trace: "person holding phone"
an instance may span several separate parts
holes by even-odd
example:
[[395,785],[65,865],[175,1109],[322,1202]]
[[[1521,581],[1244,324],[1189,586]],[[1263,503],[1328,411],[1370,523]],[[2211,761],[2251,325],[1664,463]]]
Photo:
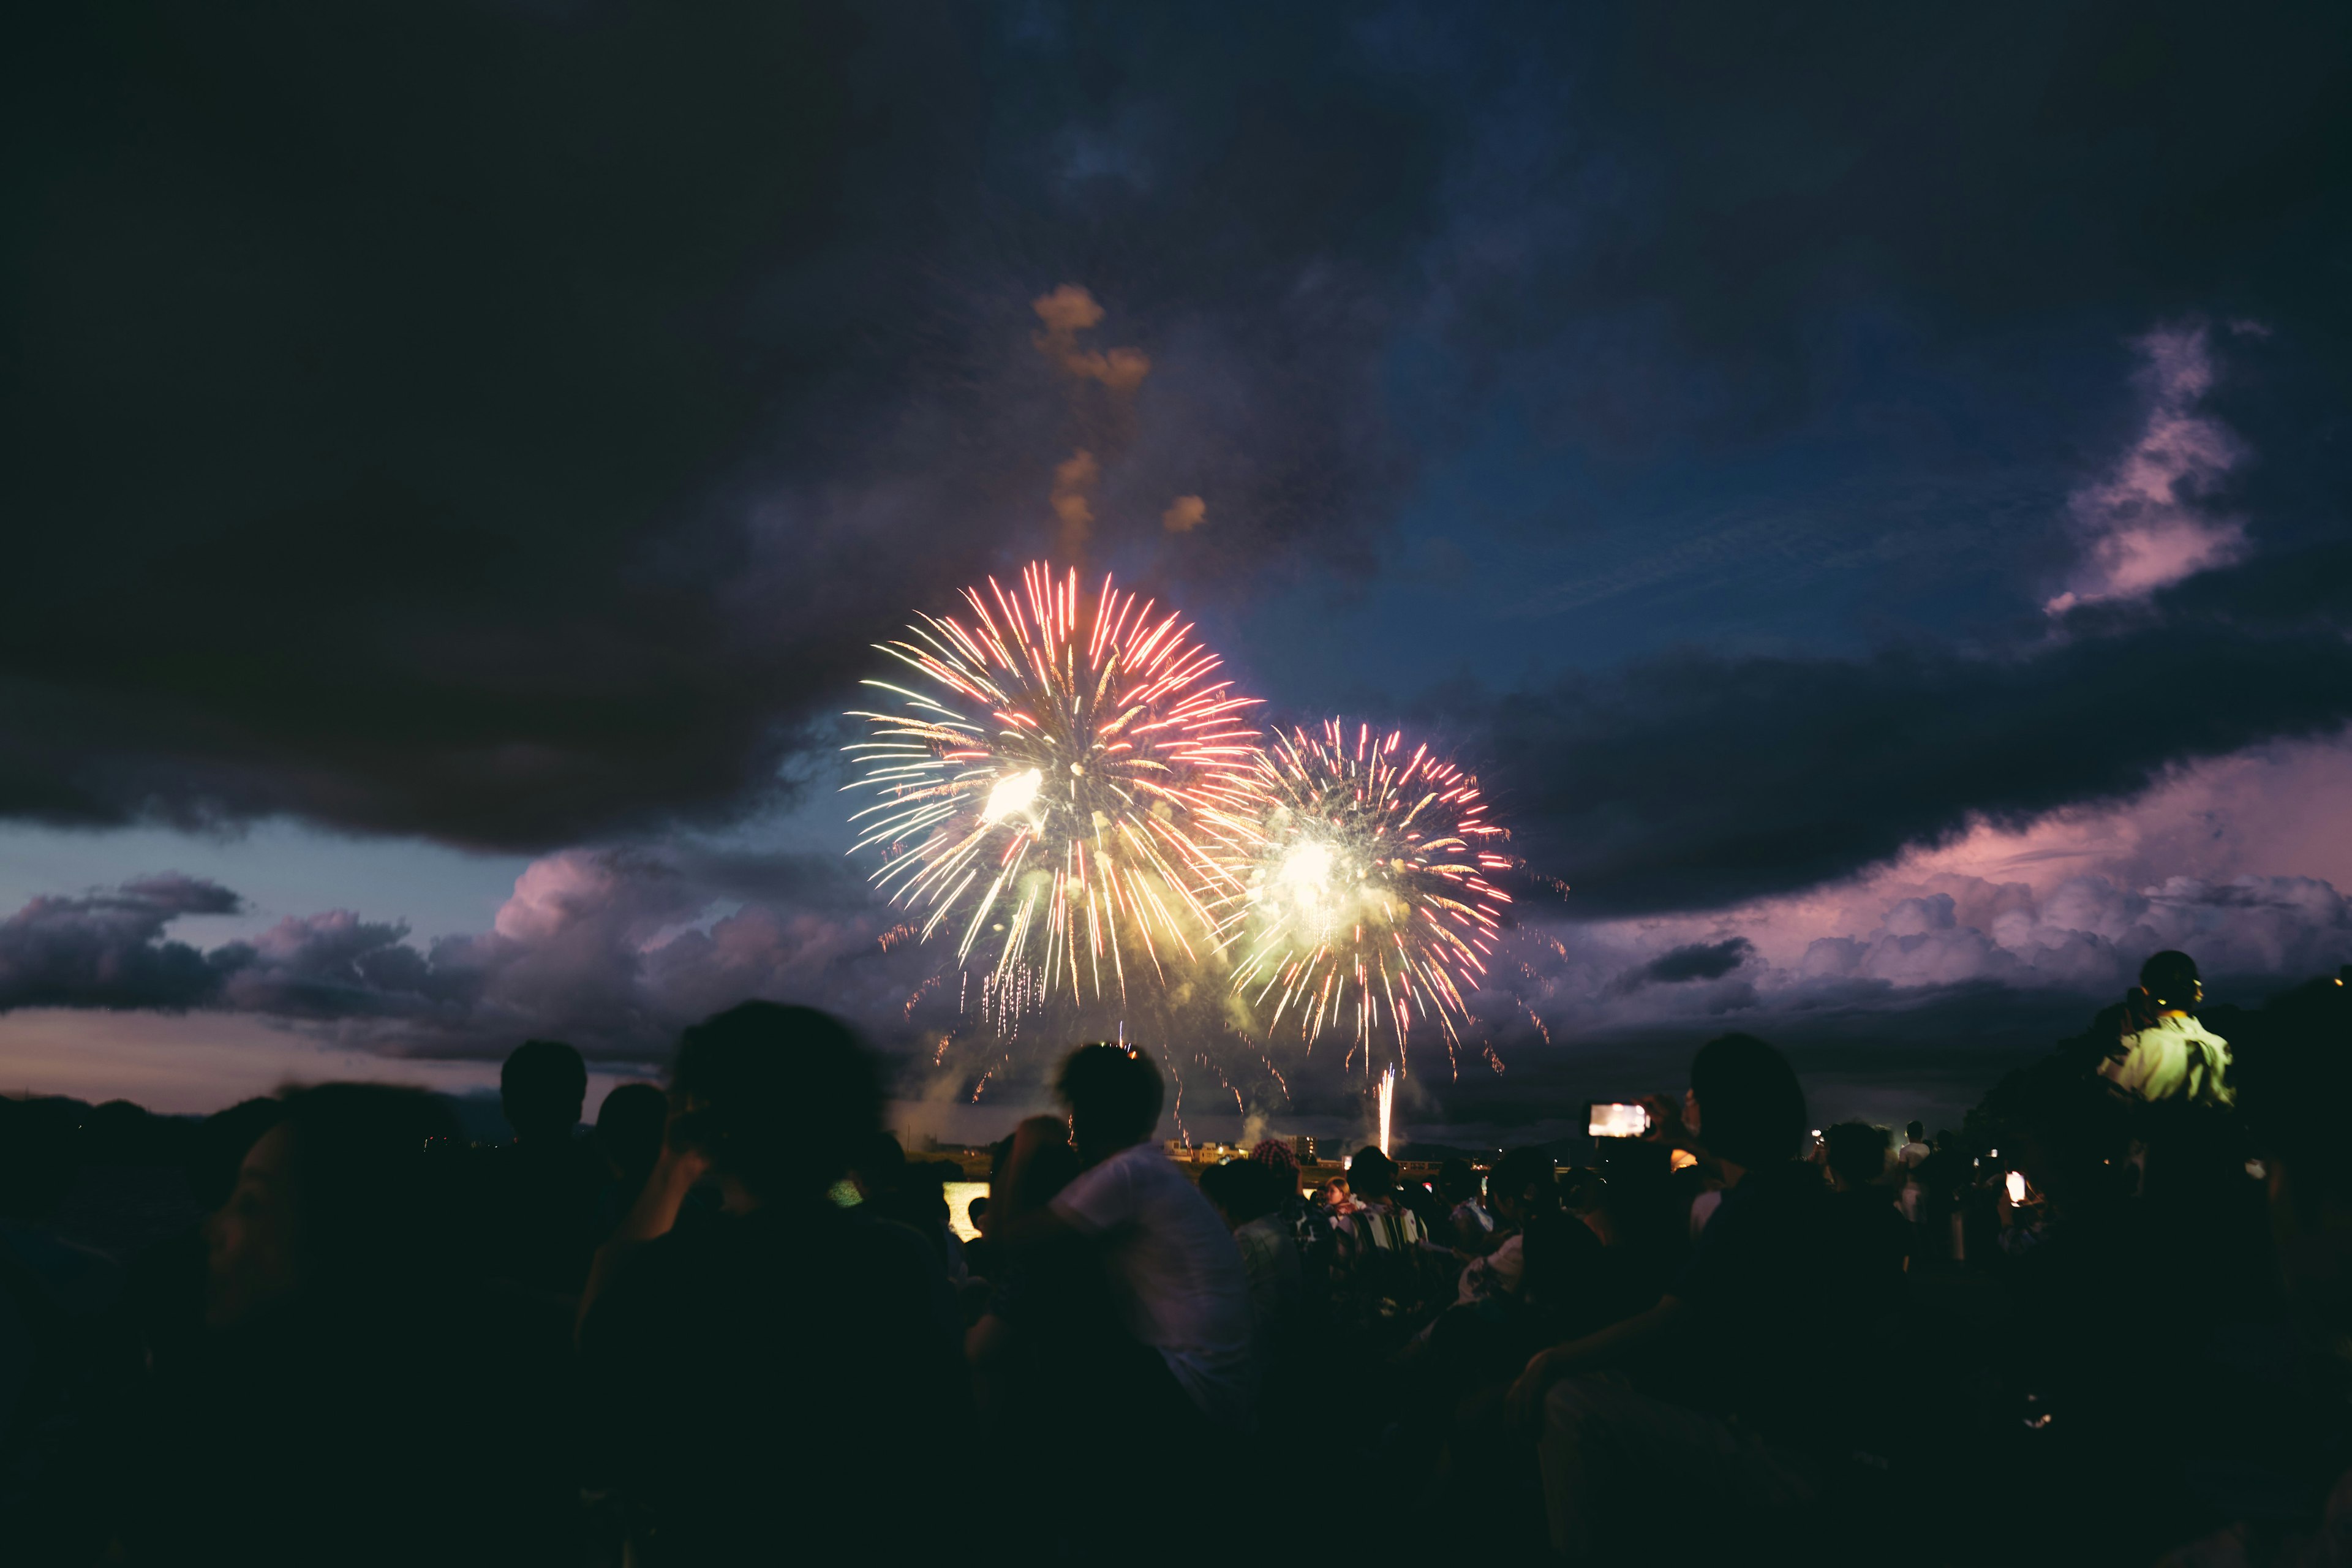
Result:
[[[1510,1415],[1541,1433],[1539,1447],[1552,1546],[1570,1563],[1603,1561],[1610,1500],[1640,1484],[1670,1486],[1679,1503],[1719,1524],[1802,1506],[1817,1496],[1837,1373],[1832,1342],[1835,1230],[1820,1170],[1799,1158],[1808,1127],[1803,1092],[1784,1058],[1760,1039],[1735,1034],[1707,1043],[1694,1060],[1685,1122],[1722,1168],[1727,1196],[1672,1287],[1651,1308],[1532,1357],[1507,1396]],[[1671,1370],[1677,1401],[1641,1391],[1626,1373]]]

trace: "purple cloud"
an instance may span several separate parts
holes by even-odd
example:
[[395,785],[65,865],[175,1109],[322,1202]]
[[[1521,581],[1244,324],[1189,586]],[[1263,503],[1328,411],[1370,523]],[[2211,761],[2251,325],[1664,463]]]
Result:
[[2247,452],[2229,427],[2200,409],[2217,376],[2206,327],[2190,325],[2157,329],[2137,342],[2144,362],[2137,379],[2147,402],[2145,421],[2137,441],[2105,478],[2075,492],[2069,503],[2074,523],[2083,538],[2084,555],[2065,590],[2045,603],[2046,613],[2059,616],[2077,605],[2105,600],[2140,598],[2185,577],[2239,558],[2246,534],[2242,520],[2210,513],[2206,505]]
[[218,994],[223,967],[188,944],[163,939],[167,925],[183,915],[233,914],[242,906],[236,894],[215,883],[173,873],[135,879],[111,890],[80,896],[37,898],[0,924],[0,1011],[32,1006],[176,1009],[205,1005]]

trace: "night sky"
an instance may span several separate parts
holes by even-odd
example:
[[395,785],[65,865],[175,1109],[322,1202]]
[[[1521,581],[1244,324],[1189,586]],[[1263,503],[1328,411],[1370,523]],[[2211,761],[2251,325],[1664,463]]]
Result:
[[[880,946],[893,919],[847,858],[838,751],[873,643],[983,574],[1073,560],[1179,605],[1277,721],[1341,713],[1429,736],[1479,778],[1525,863],[1513,934],[1472,1032],[1504,1065],[1418,1069],[1402,1104],[1415,1133],[1474,1142],[1561,1131],[1580,1100],[1674,1087],[1698,1041],[1739,1027],[1788,1047],[1822,1113],[1953,1119],[1997,1077],[2116,997],[2150,951],[2184,946],[2232,1001],[2352,959],[2352,10],[2315,5],[1680,5],[420,3],[133,4],[19,16],[0,56],[0,1086],[205,1110],[294,1075],[479,1085],[526,1035],[566,1037],[617,1076],[656,1068],[682,1023],[755,994],[841,1009],[907,1062],[900,1092],[946,1132],[996,1132],[1034,1089],[1043,1045],[985,1099],[925,1063],[953,999],[907,1000],[938,957]],[[1354,1128],[1360,1094],[1319,1052],[1259,1114],[1276,1128]]]

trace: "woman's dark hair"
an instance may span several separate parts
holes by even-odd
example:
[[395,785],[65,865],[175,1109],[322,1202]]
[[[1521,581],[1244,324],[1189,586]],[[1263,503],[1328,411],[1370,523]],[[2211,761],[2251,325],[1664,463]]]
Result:
[[1477,1175],[1468,1161],[1459,1157],[1446,1159],[1441,1165],[1437,1178],[1437,1191],[1450,1204],[1458,1204],[1479,1194],[1479,1184]]
[[1699,1136],[1712,1154],[1751,1168],[1776,1164],[1793,1158],[1806,1129],[1806,1106],[1800,1083],[1785,1058],[1769,1044],[1746,1034],[1730,1034],[1710,1041],[1700,1049],[1691,1068],[1691,1088],[1700,1110]]
[[1398,1178],[1398,1166],[1377,1147],[1369,1145],[1356,1152],[1348,1166],[1348,1181],[1350,1189],[1357,1196],[1370,1200],[1393,1195]]
[[2141,966],[2138,986],[2126,994],[2120,1032],[2126,1037],[2154,1026],[2166,1009],[2193,1011],[2201,999],[2200,975],[2191,956],[2174,949],[2153,953]]
[[673,1094],[703,1103],[677,1118],[672,1139],[706,1152],[717,1171],[762,1197],[821,1189],[840,1177],[880,1132],[882,1093],[877,1068],[857,1037],[841,1022],[814,1008],[748,1001],[685,1030],[670,1075]]
[[585,1064],[577,1048],[558,1040],[528,1039],[509,1055],[500,1069],[501,1110],[519,1135],[568,1137],[584,1100],[588,1084]]
[[1541,1208],[1557,1205],[1559,1201],[1555,1161],[1549,1151],[1538,1147],[1523,1147],[1507,1152],[1491,1171],[1488,1184],[1489,1197],[1515,1205]]
[[292,1091],[281,1102],[281,1121],[290,1135],[296,1255],[306,1286],[332,1288],[393,1282],[415,1284],[452,1256],[457,1234],[457,1167],[462,1155],[459,1124],[447,1102],[421,1089],[372,1084],[331,1083]]
[[1239,1160],[1211,1166],[1201,1173],[1199,1188],[1235,1224],[1245,1224],[1276,1209],[1285,1195],[1286,1184],[1282,1176],[1268,1165],[1250,1160]]
[[1824,1136],[1827,1165],[1835,1175],[1851,1185],[1860,1186],[1877,1181],[1885,1173],[1887,1151],[1885,1135],[1876,1127],[1862,1122],[1844,1122],[1830,1127]]
[[1137,1048],[1097,1041],[1077,1047],[1063,1063],[1056,1079],[1056,1092],[1076,1120],[1086,1124],[1082,1137],[1111,1146],[1123,1146],[1149,1140],[1157,1126],[1165,1093],[1159,1068]]

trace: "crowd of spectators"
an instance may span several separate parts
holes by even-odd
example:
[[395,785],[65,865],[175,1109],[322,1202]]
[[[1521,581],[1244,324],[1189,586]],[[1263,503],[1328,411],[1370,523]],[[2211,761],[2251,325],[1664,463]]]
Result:
[[[442,1100],[411,1089],[326,1083],[170,1126],[129,1108],[0,1100],[0,1556],[23,1563],[560,1563],[580,1568],[846,1559],[1098,1563],[1239,1552],[1493,1554],[1529,1561],[2128,1563],[2209,1568],[2352,1563],[2352,1183],[2334,1136],[2352,1084],[2352,1005],[2339,979],[2315,981],[2250,1012],[2205,1008],[2193,963],[2158,953],[2123,1005],[1996,1089],[1958,1131],[1811,1125],[1800,1078],[1771,1045],[1729,1034],[1696,1050],[1684,1091],[1647,1097],[1647,1130],[1576,1164],[1540,1146],[1408,1171],[1371,1146],[1318,1182],[1276,1141],[1196,1172],[1160,1147],[1163,1078],[1150,1056],[1119,1045],[1078,1046],[1054,1079],[1062,1115],[1025,1120],[999,1145],[961,1241],[939,1175],[885,1132],[877,1061],[839,1021],[809,1009],[748,1002],[685,1031],[667,1084],[616,1087],[583,1132],[588,1076],[571,1047],[530,1041],[505,1063],[500,1102],[511,1142],[474,1145]],[[100,1247],[75,1238],[74,1193],[167,1149],[200,1222]]]

